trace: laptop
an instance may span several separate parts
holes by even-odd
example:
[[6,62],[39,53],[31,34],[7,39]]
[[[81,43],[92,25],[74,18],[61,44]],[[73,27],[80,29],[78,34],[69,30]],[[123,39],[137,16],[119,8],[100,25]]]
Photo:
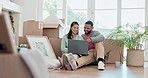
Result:
[[80,40],[75,40],[69,39],[68,42],[68,52],[70,53],[83,55],[86,56],[84,55],[88,55],[88,41]]
[[9,15],[8,13],[0,13],[0,53],[17,53],[16,49],[15,42],[13,39],[13,32],[11,28],[12,28]]

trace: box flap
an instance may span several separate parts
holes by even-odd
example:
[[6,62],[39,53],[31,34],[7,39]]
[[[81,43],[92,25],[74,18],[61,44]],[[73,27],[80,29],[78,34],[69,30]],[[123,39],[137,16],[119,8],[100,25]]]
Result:
[[35,20],[25,20],[27,21],[23,21],[26,22],[35,22]]
[[56,16],[52,14],[52,15],[49,16],[42,21],[46,24],[58,24],[60,20],[56,17],[58,16]]
[[64,24],[60,19],[59,23],[62,28],[65,28]]
[[57,16],[53,15],[48,16],[46,19],[43,20],[44,26],[44,28],[58,28],[56,27],[61,26],[63,29],[64,27],[64,26],[63,22],[59,19],[58,20]]
[[27,20],[23,22],[23,24],[24,26],[29,25],[36,25],[33,23],[37,23],[38,29],[43,29],[43,21],[30,20]]
[[44,24],[44,28],[58,28],[59,24]]
[[43,23],[43,21],[31,20],[26,20],[23,22],[38,22]]

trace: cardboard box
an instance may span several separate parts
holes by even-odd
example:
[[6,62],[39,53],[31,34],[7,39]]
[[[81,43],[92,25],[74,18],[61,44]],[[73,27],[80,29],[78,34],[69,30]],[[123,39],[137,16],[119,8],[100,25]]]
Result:
[[26,37],[24,36],[19,36],[19,44],[28,44],[27,41]]
[[0,54],[0,63],[1,61],[0,66],[0,78],[33,78],[33,76],[30,70],[24,61],[20,56],[19,53],[15,54],[10,54],[6,53],[4,54]]
[[65,19],[59,19],[61,20],[64,25],[65,23]]
[[[105,55],[108,51],[112,50],[110,51],[112,52],[110,52],[108,60],[107,59],[106,63],[115,63],[115,61],[120,61],[120,55],[119,52],[121,51],[123,55],[123,48],[120,47],[119,44],[113,44],[113,46],[111,40],[106,39],[104,42]],[[61,56],[62,55],[61,48],[61,38],[49,38],[49,40],[51,44],[56,55],[57,56]],[[123,61],[123,57],[121,60],[122,61]]]
[[65,33],[64,28],[65,30],[64,26],[66,25],[64,24],[65,20],[63,19],[59,20],[61,19],[58,19],[58,17],[52,14],[43,20],[44,24],[43,31],[43,35],[46,36],[53,38],[62,38]]
[[43,22],[42,21],[28,20],[29,21],[25,21],[23,24],[23,36],[30,35],[37,35],[42,36],[43,34]]
[[105,62],[108,63],[115,63],[115,61],[120,61],[120,51],[121,53],[121,60],[123,63],[123,53],[124,49],[120,47],[118,43],[112,44],[112,41],[108,39],[107,38],[104,42],[104,46],[105,52],[106,53],[110,51],[111,51],[109,55],[109,57],[107,61]]
[[58,57],[59,55],[61,58],[62,53],[61,50],[61,38],[50,38],[48,37],[52,47],[54,51],[56,56]]
[[65,33],[64,28],[61,24],[44,24],[43,32],[43,36],[47,36],[51,38],[62,38]]
[[[61,38],[49,38],[48,36],[48,38],[53,49],[55,53],[56,57],[60,56],[60,58],[62,54],[61,49]],[[27,43],[27,38],[24,36],[20,36],[19,39],[19,45],[22,44],[27,44],[28,46],[29,49],[28,41]]]
[[24,47],[29,48],[29,45],[27,41],[26,36],[19,36],[19,47]]

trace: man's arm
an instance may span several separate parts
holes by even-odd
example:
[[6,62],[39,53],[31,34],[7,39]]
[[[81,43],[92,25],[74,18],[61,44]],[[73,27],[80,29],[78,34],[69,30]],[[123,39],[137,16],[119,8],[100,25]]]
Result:
[[93,43],[95,43],[102,42],[105,38],[102,34],[97,31],[92,31],[92,37],[90,38]]

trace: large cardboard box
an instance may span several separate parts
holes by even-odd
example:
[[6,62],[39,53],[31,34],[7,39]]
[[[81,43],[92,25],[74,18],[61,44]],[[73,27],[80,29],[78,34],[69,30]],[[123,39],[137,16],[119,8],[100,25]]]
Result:
[[29,48],[29,45],[27,41],[26,36],[19,36],[19,47],[24,47]]
[[61,58],[62,53],[61,50],[61,38],[50,38],[48,37],[52,47],[54,51],[56,56],[58,57],[59,55]]
[[65,30],[64,26],[65,28],[65,23],[64,25],[65,19],[61,19],[61,20],[56,17],[58,16],[52,15],[51,15],[49,16],[43,20],[44,24],[43,33],[44,36],[47,36],[53,38],[62,38],[65,33],[64,28]]
[[[50,38],[48,37],[49,40],[54,52],[57,58],[59,55],[61,57],[62,54],[61,49],[61,38]],[[27,38],[24,36],[20,36],[19,39],[19,45],[22,44],[27,44],[28,46],[29,49],[28,41],[27,43]]]
[[28,44],[27,41],[26,37],[24,36],[19,36],[19,45],[22,44]]
[[61,26],[61,24],[44,24],[43,32],[43,36],[47,36],[53,38],[62,38],[65,33],[64,31],[64,27]]
[[[124,56],[123,55],[124,49],[120,47],[121,46],[117,43],[112,44],[112,40],[106,39],[104,42],[104,44],[105,54],[110,51],[109,57],[107,61],[105,62],[108,63],[115,63],[115,61],[119,61],[123,62],[123,58]],[[121,59],[120,60],[120,58],[121,58]]]
[[30,35],[37,35],[42,36],[43,34],[43,22],[42,21],[28,20],[24,22],[23,25],[23,36]]
[[33,75],[28,67],[25,63],[23,59],[22,59],[18,53],[16,54],[10,54],[6,53],[4,54],[0,54],[0,78],[33,78]]

